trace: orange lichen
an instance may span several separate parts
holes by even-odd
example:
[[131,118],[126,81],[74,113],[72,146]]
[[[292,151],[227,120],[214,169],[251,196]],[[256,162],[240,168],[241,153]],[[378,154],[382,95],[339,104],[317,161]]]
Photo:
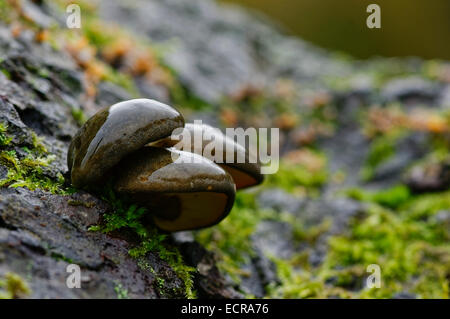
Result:
[[151,72],[152,70],[156,65],[157,64],[154,57],[153,56],[150,52],[142,50],[141,50],[134,52],[134,53],[131,57],[131,61],[129,69],[130,73],[137,76],[144,75]]
[[407,127],[408,120],[407,116],[402,112],[398,110],[395,110],[378,107],[374,107],[369,110],[368,115],[368,127],[366,127],[366,133],[368,136],[372,136],[378,133],[385,133],[393,130],[397,128]]
[[410,123],[408,123],[410,128],[423,131],[427,131],[435,133],[443,133],[449,131],[449,124],[448,120],[439,115],[430,113],[425,111],[416,111],[411,114],[408,119]]
[[227,127],[234,127],[237,125],[238,121],[238,116],[236,111],[230,108],[226,108],[222,109],[220,114],[220,118],[223,124]]

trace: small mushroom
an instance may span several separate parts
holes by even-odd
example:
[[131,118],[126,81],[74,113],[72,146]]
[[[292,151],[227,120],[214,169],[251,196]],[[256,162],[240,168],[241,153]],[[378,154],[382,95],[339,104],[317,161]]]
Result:
[[173,130],[184,125],[184,119],[180,113],[168,105],[149,99],[134,99],[112,105],[99,111],[85,123],[73,138],[68,150],[68,166],[72,183],[76,188],[100,182],[105,175],[123,158],[130,153],[139,149],[149,143],[169,136]]
[[[215,162],[232,176],[238,190],[260,184],[264,178],[261,172],[261,167],[259,162],[255,156],[248,151],[241,145],[225,135],[218,129],[205,124],[197,124],[187,123],[184,128],[189,131],[191,139],[188,143],[179,143],[180,141],[171,136],[150,144],[151,146],[168,147],[176,147],[185,150],[186,146],[190,147],[187,151],[201,154],[211,160],[215,161],[215,151],[205,152],[207,146],[212,142],[222,145],[222,157],[223,161],[221,163]],[[227,149],[233,149],[233,163],[226,163],[226,153]],[[196,136],[202,137],[202,142],[197,149],[194,140]],[[240,158],[245,159],[242,164],[236,160]]]
[[156,225],[161,229],[172,232],[177,231],[198,229],[216,224],[228,215],[233,205],[236,189],[232,179],[223,169],[211,161],[196,154],[177,150],[153,147],[144,147],[126,157],[117,167],[117,178],[114,188],[120,194],[127,195],[135,202],[149,209]]

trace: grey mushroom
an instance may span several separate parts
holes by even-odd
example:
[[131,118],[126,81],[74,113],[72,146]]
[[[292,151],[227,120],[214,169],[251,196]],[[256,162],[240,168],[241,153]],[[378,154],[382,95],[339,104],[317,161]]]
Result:
[[[257,158],[241,145],[237,143],[232,139],[228,137],[218,129],[205,124],[198,124],[186,123],[184,129],[189,131],[191,139],[190,143],[179,143],[180,141],[171,136],[156,142],[150,143],[151,146],[168,147],[174,147],[199,154],[213,161],[215,161],[216,152],[205,152],[205,147],[213,141],[222,145],[222,156],[223,162],[216,162],[219,165],[232,176],[238,190],[257,185],[263,182],[264,177],[261,173],[261,167]],[[233,162],[228,163],[225,161],[227,148],[234,150],[233,155]],[[197,135],[203,137],[199,149],[195,149],[194,137]],[[245,160],[241,163],[237,161],[238,157]],[[204,137],[210,135],[210,139]],[[188,145],[189,149],[185,150]]]
[[68,153],[68,166],[72,183],[76,188],[100,182],[108,172],[112,168],[124,157],[130,153],[139,149],[150,142],[169,136],[173,130],[184,125],[184,120],[181,114],[173,108],[157,101],[148,99],[134,99],[112,105],[99,111],[84,124],[71,141]]

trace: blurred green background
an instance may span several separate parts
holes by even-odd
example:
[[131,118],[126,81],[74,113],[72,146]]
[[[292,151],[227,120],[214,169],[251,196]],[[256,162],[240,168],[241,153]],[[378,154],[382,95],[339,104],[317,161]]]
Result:
[[[450,59],[450,0],[315,0],[221,0],[225,2],[232,2],[258,9],[285,27],[287,31],[322,47],[345,52],[359,58],[367,58],[373,56],[419,56],[425,58],[433,58]],[[381,29],[367,29],[366,20],[369,14],[365,10],[370,3],[375,3],[381,6]]]

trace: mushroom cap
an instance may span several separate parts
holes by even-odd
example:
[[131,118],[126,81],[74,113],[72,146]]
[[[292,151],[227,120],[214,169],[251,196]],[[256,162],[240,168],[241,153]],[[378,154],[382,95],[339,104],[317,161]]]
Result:
[[75,187],[81,187],[93,183],[98,183],[107,172],[128,154],[142,147],[148,143],[171,135],[173,130],[184,125],[184,120],[181,114],[173,108],[157,101],[148,99],[134,99],[115,104],[99,111],[84,124],[73,138],[69,147],[68,156],[68,166],[72,183]]
[[[215,162],[219,165],[233,177],[237,189],[241,189],[257,185],[263,182],[264,177],[261,173],[261,166],[259,160],[241,145],[221,132],[221,130],[205,124],[198,124],[186,123],[184,129],[188,130],[191,138],[190,149],[186,150],[185,147],[183,150],[201,154],[212,161],[215,161],[215,151],[210,154],[204,154],[205,147],[211,142],[214,141],[223,145],[222,163]],[[152,146],[167,147],[179,147],[175,146],[180,142],[178,140],[174,140],[171,136],[151,144]],[[226,163],[226,149],[234,149],[234,163]],[[199,134],[202,138],[202,143],[197,150],[194,142],[195,134]],[[243,163],[238,163],[239,156],[246,159]],[[214,139],[206,139],[205,136],[214,136]],[[183,147],[187,145],[178,144]]]
[[217,224],[229,214],[234,202],[236,189],[231,176],[220,167],[211,161],[196,154],[170,149],[151,147],[145,147],[127,156],[117,167],[118,175],[114,187],[115,191],[123,195],[127,195],[135,202],[149,209],[156,225],[161,229],[172,232],[197,229]]

